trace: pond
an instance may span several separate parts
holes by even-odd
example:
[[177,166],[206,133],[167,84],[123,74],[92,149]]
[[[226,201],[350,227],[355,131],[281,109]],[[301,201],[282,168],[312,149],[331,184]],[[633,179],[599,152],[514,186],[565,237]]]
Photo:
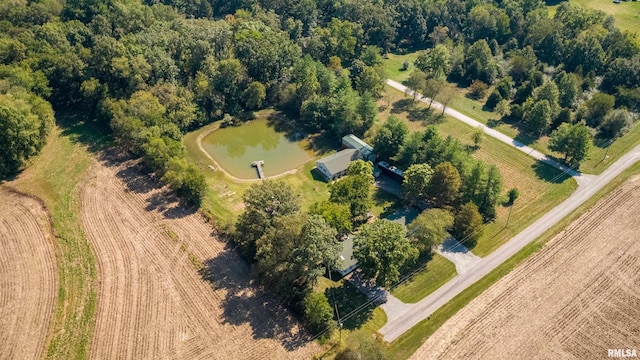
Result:
[[201,140],[202,147],[218,164],[222,168],[232,176],[242,179],[258,179],[256,168],[250,166],[253,161],[264,160],[263,172],[266,177],[274,176],[298,168],[311,158],[312,154],[309,143],[306,139],[299,141],[289,141],[285,133],[277,132],[272,125],[265,119],[256,119],[238,126],[221,128],[210,133]]

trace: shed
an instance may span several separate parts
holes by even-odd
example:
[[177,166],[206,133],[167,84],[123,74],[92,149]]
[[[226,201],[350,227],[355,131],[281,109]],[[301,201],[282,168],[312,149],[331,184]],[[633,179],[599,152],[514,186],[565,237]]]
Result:
[[349,149],[355,149],[361,152],[362,156],[362,159],[369,161],[375,162],[375,156],[373,147],[372,147],[356,136],[352,134],[348,134],[342,138],[342,147]]

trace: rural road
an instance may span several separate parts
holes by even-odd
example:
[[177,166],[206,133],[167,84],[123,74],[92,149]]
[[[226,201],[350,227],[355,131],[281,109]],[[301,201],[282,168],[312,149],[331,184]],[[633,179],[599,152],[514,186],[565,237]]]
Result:
[[430,295],[419,302],[408,306],[405,313],[388,320],[380,331],[386,341],[391,342],[415,325],[424,319],[465,289],[480,279],[538,237],[582,204],[623,171],[640,159],[640,146],[637,146],[618,160],[599,176],[594,176],[588,184],[580,187],[565,201],[550,211],[498,249],[486,257],[481,259],[476,265],[463,274],[458,275]]
[[[579,172],[575,170],[557,162],[550,157],[530,147],[525,145],[494,129],[490,128],[466,115],[463,114],[447,106],[444,111],[447,115],[451,116],[475,128],[480,126],[486,134],[499,140],[538,160],[554,167],[566,173],[575,178],[579,185],[585,182],[586,177]],[[414,91],[398,82],[388,79],[386,83],[390,86],[407,94],[413,95]],[[416,99],[427,104],[432,100],[418,93],[417,93]],[[434,100],[431,105],[434,109],[443,110],[444,106]]]
[[[608,169],[598,176],[590,175],[586,179],[578,172],[565,168],[569,174],[585,180],[572,195],[488,256],[483,258],[465,272],[458,275],[430,295],[415,304],[406,304],[402,313],[396,312],[392,316],[388,316],[388,321],[379,331],[387,342],[392,342],[408,330],[427,317],[464,290],[490,272],[538,237],[582,204],[622,172],[640,159],[640,146],[637,146],[611,165]],[[447,113],[465,122],[458,115],[471,121],[480,126],[481,124],[451,109],[446,109]],[[515,141],[494,130],[492,130],[510,141],[503,141],[523,151],[522,147],[518,146]],[[541,161],[546,157],[542,154],[532,149],[528,154]],[[404,86],[388,79],[389,85],[403,91]],[[488,135],[495,136],[487,131],[492,129],[484,128]],[[443,106],[434,102],[434,106]]]

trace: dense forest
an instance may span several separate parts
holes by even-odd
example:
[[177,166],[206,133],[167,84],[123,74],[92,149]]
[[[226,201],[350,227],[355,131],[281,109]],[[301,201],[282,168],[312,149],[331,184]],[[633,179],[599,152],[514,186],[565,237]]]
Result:
[[[183,131],[226,117],[229,122],[249,116],[253,110],[276,106],[292,114],[294,119],[311,132],[328,131],[338,136],[348,133],[362,134],[373,124],[377,111],[375,102],[383,88],[382,56],[387,52],[423,49],[415,65],[426,80],[446,79],[471,86],[472,94],[496,84],[485,105],[521,122],[527,131],[536,136],[553,132],[552,149],[565,153],[570,163],[578,163],[584,155],[574,145],[593,135],[614,138],[628,129],[640,104],[640,40],[615,28],[613,18],[602,13],[562,3],[551,18],[543,2],[534,0],[476,1],[407,0],[310,1],[124,0],[15,1],[0,4],[1,108],[0,148],[5,155],[0,164],[0,178],[14,173],[42,147],[54,116],[51,109],[83,111],[98,125],[108,129],[123,147],[144,158],[147,165],[180,193],[197,204],[204,187],[204,179],[185,158],[181,142]],[[416,87],[437,96],[437,81],[418,81]]]

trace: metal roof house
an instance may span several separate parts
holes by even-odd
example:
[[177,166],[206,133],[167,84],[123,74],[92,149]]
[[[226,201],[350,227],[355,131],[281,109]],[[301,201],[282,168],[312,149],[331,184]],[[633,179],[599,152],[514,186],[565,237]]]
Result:
[[350,162],[363,158],[361,154],[357,149],[346,149],[321,159],[316,162],[317,170],[329,181],[330,181],[346,175],[347,168]]
[[356,150],[360,151],[363,157],[361,159],[375,162],[375,156],[373,147],[372,147],[354,135],[350,134],[342,137],[342,144],[344,148],[356,149]]
[[373,148],[358,138],[354,135],[347,135],[342,138],[342,144],[345,149],[317,161],[316,164],[317,169],[327,181],[334,180],[345,175],[350,162],[360,159],[374,161],[375,157],[373,152]]
[[349,235],[342,243],[343,248],[341,252],[340,252],[338,260],[334,269],[343,277],[347,275],[357,268],[357,261],[352,257],[353,253],[353,236]]

